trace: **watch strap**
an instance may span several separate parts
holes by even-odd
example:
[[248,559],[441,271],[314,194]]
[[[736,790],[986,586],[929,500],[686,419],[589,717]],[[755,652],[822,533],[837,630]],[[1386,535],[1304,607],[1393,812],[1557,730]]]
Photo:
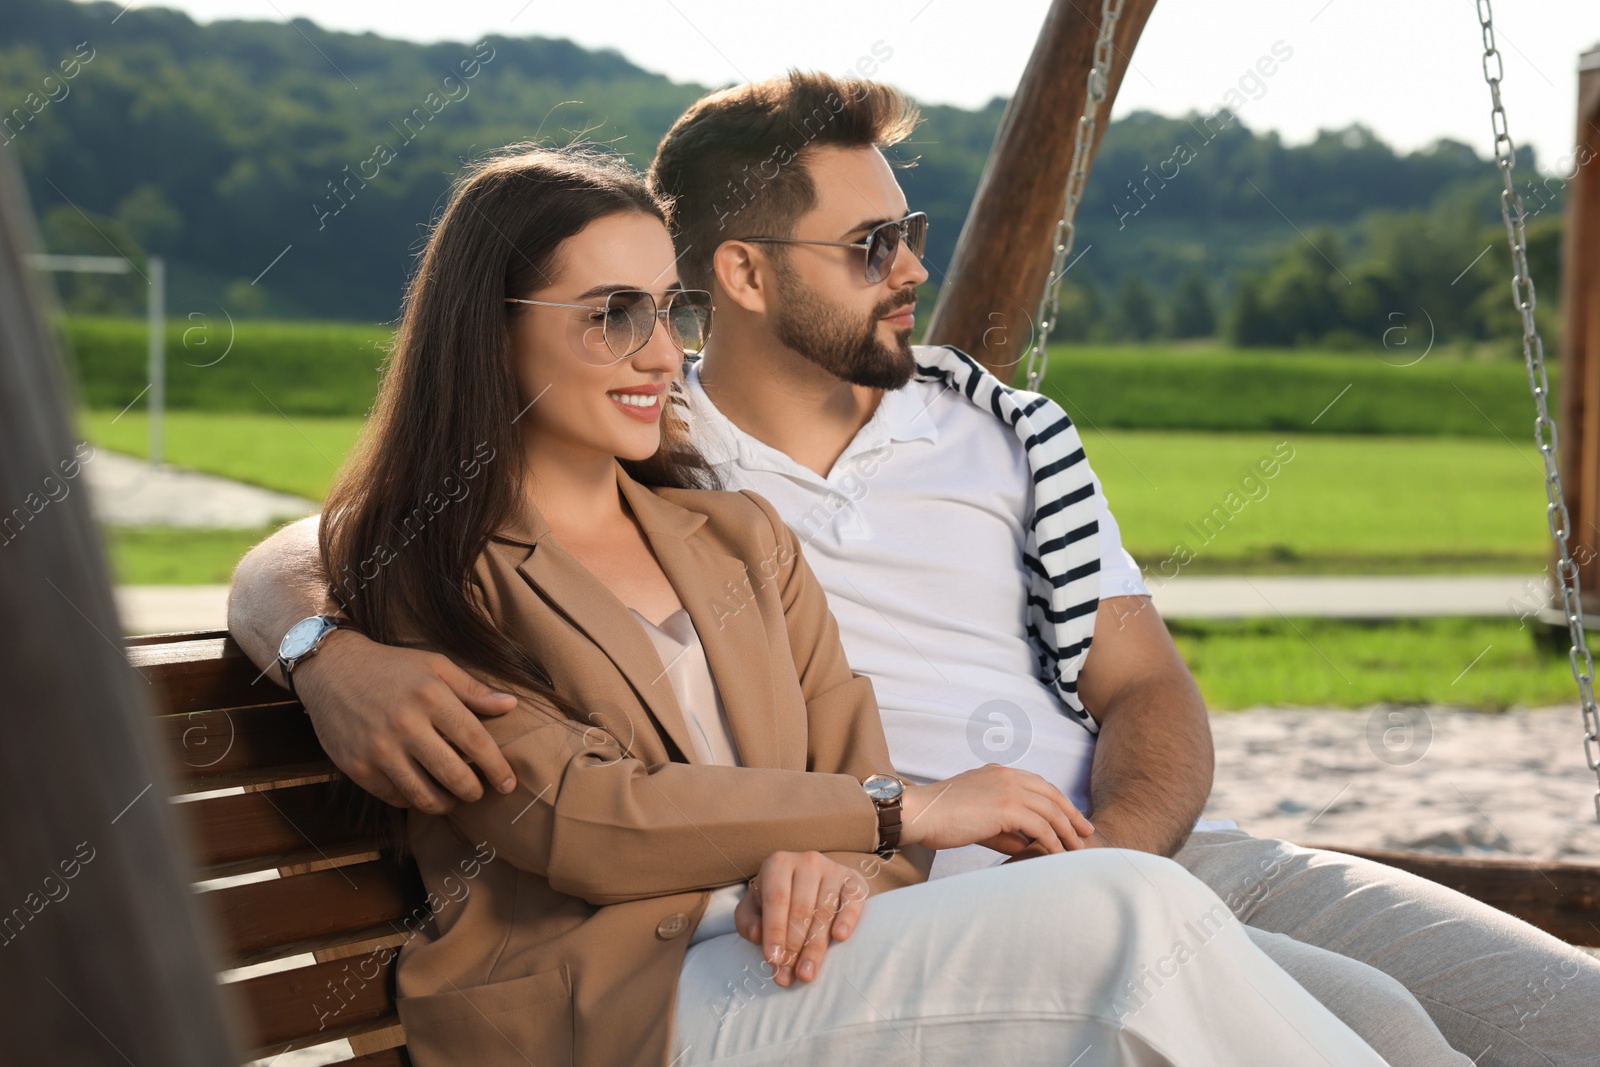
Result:
[[902,825],[903,795],[891,801],[877,802],[879,826],[879,847],[875,850],[881,858],[888,858],[899,850]]

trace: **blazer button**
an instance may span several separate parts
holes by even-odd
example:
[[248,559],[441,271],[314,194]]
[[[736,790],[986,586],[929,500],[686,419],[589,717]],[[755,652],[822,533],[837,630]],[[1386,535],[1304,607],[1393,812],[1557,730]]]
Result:
[[656,935],[663,940],[669,940],[681,935],[689,929],[689,920],[686,914],[680,912],[672,914],[661,921],[656,928]]

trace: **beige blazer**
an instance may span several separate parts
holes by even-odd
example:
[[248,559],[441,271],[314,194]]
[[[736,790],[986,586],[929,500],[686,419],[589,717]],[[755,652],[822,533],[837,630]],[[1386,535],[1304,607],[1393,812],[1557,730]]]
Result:
[[752,493],[647,489],[617,467],[617,483],[694,623],[722,695],[741,767],[695,764],[688,726],[648,635],[620,601],[555,542],[546,523],[533,510],[489,541],[472,578],[491,617],[537,655],[559,691],[584,710],[585,721],[573,721],[528,697],[509,715],[484,720],[516,772],[519,787],[437,817],[411,812],[408,833],[434,908],[402,948],[397,975],[398,1007],[417,1067],[464,1064],[474,1067],[667,1063],[678,971],[712,889],[747,880],[774,850],[818,850],[863,870],[873,894],[925,880],[933,853],[912,847],[886,863],[871,853],[877,838],[877,813],[858,782],[869,774],[892,770],[870,682],[849,669],[825,596],[790,531],[765,500]]

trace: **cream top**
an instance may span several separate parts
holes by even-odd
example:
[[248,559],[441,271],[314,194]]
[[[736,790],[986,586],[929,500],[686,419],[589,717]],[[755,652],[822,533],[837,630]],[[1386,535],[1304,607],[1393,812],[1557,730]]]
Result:
[[[642,614],[630,608],[655,646],[663,664],[665,674],[689,727],[696,760],[701,763],[739,766],[726,713],[697,632],[685,608],[679,609],[656,626]],[[748,887],[743,882],[713,890],[704,915],[691,937],[691,945],[715,936],[735,933],[734,910]]]
[[681,607],[657,626],[637,611],[630,609],[643,626],[660,656],[668,680],[689,727],[696,760],[702,763],[738,766],[739,761],[732,739],[727,716],[697,632],[686,610]]

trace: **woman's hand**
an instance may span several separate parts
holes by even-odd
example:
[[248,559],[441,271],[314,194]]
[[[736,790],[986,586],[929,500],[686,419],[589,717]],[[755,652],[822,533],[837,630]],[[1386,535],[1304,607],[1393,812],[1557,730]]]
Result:
[[838,863],[818,852],[776,852],[767,859],[736,908],[735,923],[739,934],[763,949],[763,958],[774,967],[774,978],[779,986],[788,987],[797,975],[804,982],[814,981],[830,940],[844,941],[856,926],[869,889],[860,871]]
[[901,841],[937,849],[954,848],[976,843],[1013,856],[1031,848],[1034,854],[1060,852],[1088,847],[1084,839],[1095,833],[1092,825],[1060,790],[1039,775],[989,763],[941,782],[907,787],[903,801]]

